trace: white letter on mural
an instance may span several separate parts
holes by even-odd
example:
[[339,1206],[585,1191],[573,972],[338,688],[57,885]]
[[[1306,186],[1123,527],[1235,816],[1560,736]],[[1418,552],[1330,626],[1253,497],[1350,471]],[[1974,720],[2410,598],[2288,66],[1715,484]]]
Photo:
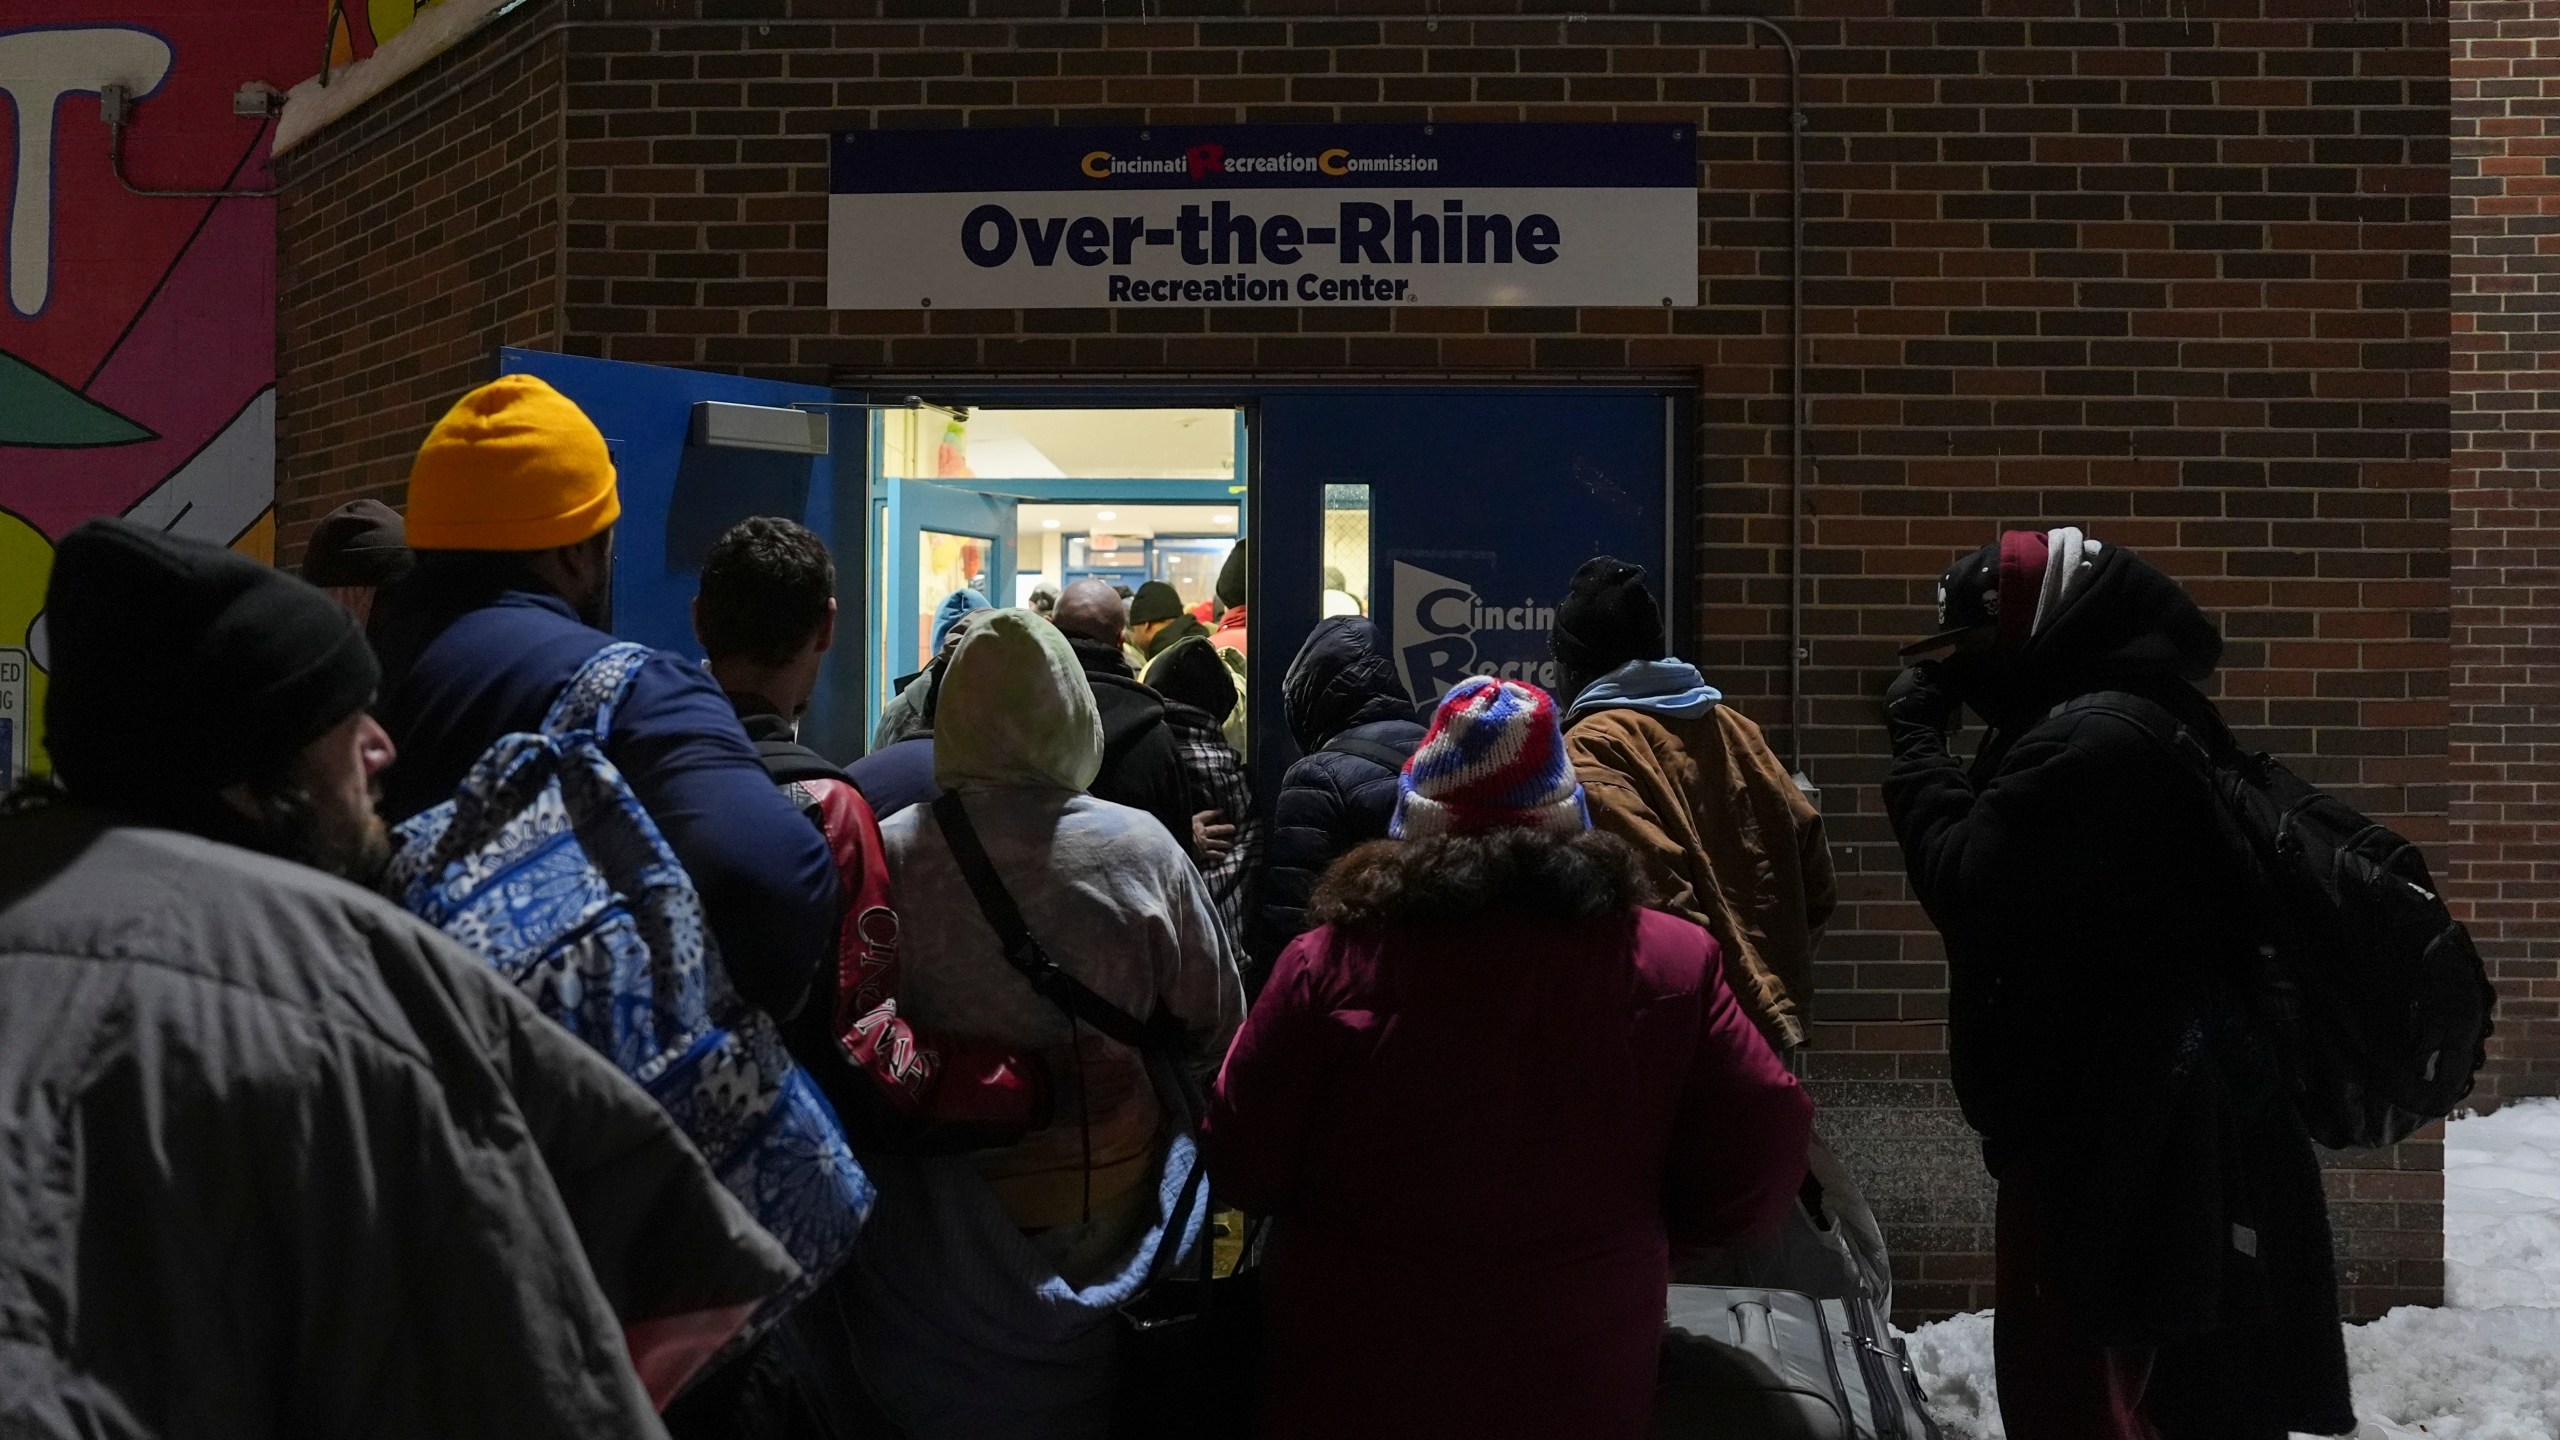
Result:
[[43,308],[49,293],[53,184],[53,130],[57,102],[68,93],[95,93],[107,84],[124,83],[136,97],[151,93],[165,76],[172,60],[167,42],[144,30],[122,27],[23,30],[0,34],[0,91],[12,104],[17,122],[15,188],[10,210],[8,267],[10,305],[20,315],[32,316]]

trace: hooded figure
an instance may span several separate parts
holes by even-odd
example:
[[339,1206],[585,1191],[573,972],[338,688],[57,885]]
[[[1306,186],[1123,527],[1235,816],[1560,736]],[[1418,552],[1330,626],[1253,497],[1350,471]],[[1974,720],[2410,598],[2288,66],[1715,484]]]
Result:
[[1234,677],[1205,637],[1193,636],[1164,649],[1146,669],[1143,683],[1170,701],[1178,702],[1212,718],[1213,724],[1233,708],[1237,694]]
[[1256,812],[1243,761],[1222,730],[1221,719],[1234,711],[1237,694],[1235,679],[1220,652],[1196,635],[1168,647],[1146,670],[1146,683],[1165,699],[1165,723],[1181,760],[1189,806],[1195,815],[1214,812],[1217,824],[1233,830],[1224,851],[1205,845],[1198,859],[1231,937],[1241,939],[1247,926],[1250,894],[1261,869],[1266,837],[1265,821]]
[[[1099,1436],[1108,1424],[1117,1304],[1134,1293],[1193,1154],[1188,1136],[1166,1137],[1163,1112],[1138,1054],[1071,1021],[1007,960],[928,804],[888,818],[881,831],[901,910],[902,1012],[920,1029],[1042,1052],[1059,1101],[1053,1123],[1002,1149],[949,1158],[865,1157],[882,1190],[844,1286],[867,1377],[896,1422],[914,1437]],[[1230,946],[1199,873],[1155,818],[1083,793],[1102,765],[1103,730],[1082,665],[1059,630],[1027,610],[995,610],[959,641],[936,703],[935,781],[958,796],[1002,883],[1050,959],[1124,1011],[1145,1018],[1161,1008],[1183,1022],[1196,1068],[1212,1067],[1241,1019],[1243,1001]]]
[[1559,668],[1569,753],[1589,793],[1595,824],[1633,846],[1663,907],[1702,924],[1719,942],[1731,986],[1771,1044],[1787,1055],[1807,1043],[1815,941],[1835,906],[1835,880],[1822,820],[1752,721],[1728,704],[1691,664],[1668,655],[1661,615],[1639,567],[1602,556],[1578,568],[1550,638]]
[[1345,616],[1320,620],[1293,660],[1283,682],[1283,712],[1301,756],[1287,768],[1274,810],[1270,860],[1249,941],[1249,988],[1255,990],[1282,948],[1309,927],[1305,908],[1326,868],[1362,843],[1386,837],[1396,801],[1398,774],[1425,734],[1377,626],[1363,617]]
[[954,591],[938,605],[932,621],[928,648],[931,655],[941,655],[952,628],[964,615],[991,607],[991,602],[974,589],[963,588]]
[[876,721],[869,747],[874,754],[925,732],[931,727],[926,712],[932,686],[947,658],[958,626],[968,616],[990,609],[990,602],[974,590],[964,588],[950,593],[937,607],[929,633],[929,643],[922,667],[916,672],[895,678],[893,693]]
[[[1896,680],[1885,706],[1895,757],[1883,795],[1916,892],[1947,944],[1953,1084],[1999,1186],[1997,1344],[2003,1414],[2013,1437],[2189,1436],[2276,1440],[2290,1430],[2332,1434],[2352,1427],[2325,1202],[2315,1154],[2289,1102],[2287,1079],[2239,995],[2254,956],[2254,889],[2195,765],[2128,718],[2065,704],[2104,691],[2142,695],[2210,738],[2229,733],[2199,689],[2222,653],[2219,633],[2176,582],[2136,555],[2066,529],[2012,533],[1952,567],[1940,585],[1940,634],[1911,648],[1934,656]],[[1990,725],[1969,768],[1950,755],[1944,731],[1962,702]]]
[[1316,927],[1288,946],[1225,1062],[1206,1137],[1222,1200],[1276,1218],[1262,1279],[1268,1340],[1260,1434],[1273,1440],[1465,1435],[1473,1440],[1634,1440],[1650,1433],[1671,1239],[1718,1244],[1758,1231],[1788,1204],[1801,1184],[1811,1105],[1733,1000],[1706,932],[1644,904],[1644,878],[1623,842],[1590,831],[1549,696],[1534,687],[1477,676],[1452,689],[1401,777],[1395,839],[1363,845],[1330,871],[1312,902]]

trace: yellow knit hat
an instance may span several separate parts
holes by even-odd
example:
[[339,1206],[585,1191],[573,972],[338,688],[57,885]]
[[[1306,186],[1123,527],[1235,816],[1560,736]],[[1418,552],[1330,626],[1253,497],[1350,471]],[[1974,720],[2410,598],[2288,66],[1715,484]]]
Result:
[[412,464],[406,520],[407,544],[418,550],[538,551],[578,543],[614,524],[620,513],[615,471],[603,437],[583,411],[540,378],[521,374],[505,376],[465,394],[431,431]]

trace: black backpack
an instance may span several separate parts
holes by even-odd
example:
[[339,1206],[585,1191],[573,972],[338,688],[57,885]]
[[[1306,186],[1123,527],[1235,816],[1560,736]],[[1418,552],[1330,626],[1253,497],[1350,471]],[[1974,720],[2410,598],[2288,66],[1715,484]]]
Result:
[[2331,1149],[2395,1145],[2425,1123],[2447,1115],[2470,1093],[2492,1028],[2495,993],[2468,930],[2451,916],[2416,845],[2306,782],[2268,754],[2241,752],[2226,733],[2201,734],[2161,704],[2131,693],[2105,692],[2070,701],[2054,713],[2089,711],[2127,718],[2199,768],[2252,861],[2267,929],[2256,939],[2264,964],[2250,988],[2294,1080],[2296,1106],[2312,1139]]

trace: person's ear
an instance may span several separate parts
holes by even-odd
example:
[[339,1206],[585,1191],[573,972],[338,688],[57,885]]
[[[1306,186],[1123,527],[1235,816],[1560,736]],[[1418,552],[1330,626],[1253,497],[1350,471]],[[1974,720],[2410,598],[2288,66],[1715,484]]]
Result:
[[817,653],[824,653],[831,649],[835,638],[838,615],[838,603],[831,596],[827,602],[826,615],[816,634],[814,647]]
[[698,592],[689,603],[688,611],[691,630],[698,644],[703,645],[707,652],[707,642],[703,636],[700,615],[700,596]]

